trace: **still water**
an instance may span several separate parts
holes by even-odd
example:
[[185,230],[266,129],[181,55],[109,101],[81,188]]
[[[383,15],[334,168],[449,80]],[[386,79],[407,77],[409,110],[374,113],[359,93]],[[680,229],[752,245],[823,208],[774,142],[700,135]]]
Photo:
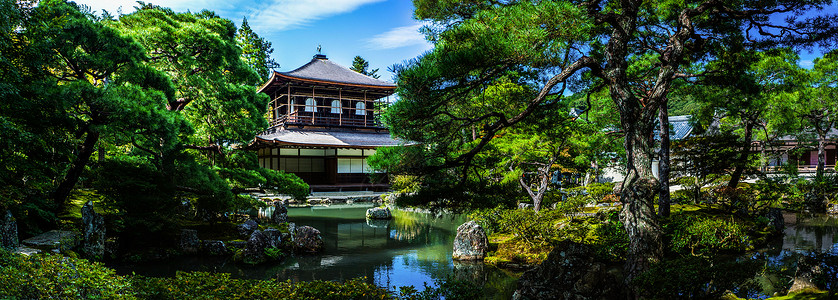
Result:
[[250,266],[235,263],[230,259],[191,257],[119,267],[117,271],[126,271],[149,276],[173,276],[176,271],[204,271],[229,273],[238,278],[290,280],[295,281],[324,280],[342,280],[363,277],[369,282],[381,287],[396,290],[402,286],[413,286],[422,291],[425,284],[435,286],[435,281],[450,278],[469,281],[484,287],[486,298],[509,299],[515,287],[515,278],[500,270],[481,264],[460,264],[452,261],[452,248],[457,226],[467,221],[464,216],[454,215],[435,216],[425,213],[393,210],[393,220],[366,220],[365,213],[371,204],[338,205],[288,208],[289,221],[299,226],[307,225],[319,229],[326,246],[321,254],[289,257],[280,263]]

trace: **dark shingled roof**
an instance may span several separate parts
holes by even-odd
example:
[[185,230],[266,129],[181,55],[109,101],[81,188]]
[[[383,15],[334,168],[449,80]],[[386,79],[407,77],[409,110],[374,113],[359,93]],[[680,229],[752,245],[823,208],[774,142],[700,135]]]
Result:
[[[669,123],[672,130],[670,133],[670,140],[679,140],[683,139],[687,137],[692,133],[693,127],[690,123],[690,116],[687,115],[683,116],[673,116],[668,118]],[[660,135],[658,130],[655,130],[655,139],[658,140],[660,139]]]
[[316,57],[306,64],[294,70],[287,72],[274,72],[286,77],[290,77],[298,79],[347,84],[368,86],[390,88],[396,88],[395,84],[379,80],[362,74],[332,62],[324,57],[320,58]]
[[309,146],[318,146],[356,148],[371,148],[389,146],[396,146],[401,144],[399,140],[393,139],[388,132],[341,131],[332,130],[328,130],[280,128],[273,132],[266,132],[256,137],[257,141],[277,143],[290,145]]

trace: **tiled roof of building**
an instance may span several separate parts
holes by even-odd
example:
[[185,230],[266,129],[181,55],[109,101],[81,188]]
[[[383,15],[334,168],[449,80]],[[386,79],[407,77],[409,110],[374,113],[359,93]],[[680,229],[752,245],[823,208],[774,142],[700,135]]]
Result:
[[330,61],[324,56],[317,56],[308,63],[294,70],[286,72],[276,72],[274,73],[286,77],[298,79],[325,82],[376,87],[387,88],[396,88],[395,84],[379,80],[359,73]]
[[[683,116],[672,116],[668,118],[670,126],[673,129],[670,133],[670,140],[680,140],[685,138],[689,136],[692,132],[693,126],[690,122],[690,117],[688,114]],[[655,139],[658,140],[660,139],[660,135],[658,129],[655,132]]]
[[302,146],[315,146],[357,148],[371,148],[401,145],[400,141],[392,138],[388,132],[356,131],[347,131],[316,129],[301,129],[279,128],[272,132],[266,132],[256,137],[256,142],[263,142]]

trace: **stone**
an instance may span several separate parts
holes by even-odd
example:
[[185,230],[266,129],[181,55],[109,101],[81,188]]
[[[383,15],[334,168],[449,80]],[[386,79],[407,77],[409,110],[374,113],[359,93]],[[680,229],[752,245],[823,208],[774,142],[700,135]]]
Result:
[[258,223],[255,221],[251,219],[252,220],[248,220],[242,224],[238,225],[237,225],[236,229],[240,236],[245,237],[249,237],[254,231],[258,229]]
[[271,217],[272,222],[276,224],[280,224],[285,223],[288,221],[287,216],[287,208],[285,204],[281,201],[274,201],[273,203],[274,209],[272,214]]
[[489,245],[486,233],[482,227],[472,220],[461,225],[457,229],[457,233],[454,241],[453,252],[453,260],[480,260],[484,259]]
[[295,229],[294,239],[293,242],[294,247],[294,251],[300,253],[316,253],[322,251],[324,244],[319,230],[309,226],[302,226]]
[[227,248],[230,249],[243,249],[246,247],[247,243],[246,241],[237,241],[233,240],[235,241],[228,241],[226,244]]
[[82,253],[87,257],[100,259],[104,257],[105,251],[106,230],[104,222],[104,217],[94,211],[93,203],[89,201],[81,208],[82,222],[83,226],[82,235],[83,233],[82,245]]
[[254,230],[251,234],[243,251],[243,262],[250,264],[257,264],[266,261],[266,258],[264,252],[269,243],[267,238],[263,232],[258,230]]
[[291,222],[289,222],[287,228],[288,233],[282,233],[281,235],[281,239],[284,240],[292,242],[294,241],[294,236],[296,232],[296,227],[295,223]]
[[32,248],[35,248],[43,250],[50,250],[56,248],[70,249],[76,247],[79,241],[78,235],[74,232],[70,231],[52,230],[42,234],[22,241],[22,244]]
[[32,248],[24,246],[20,246],[13,252],[15,253],[27,256],[42,253],[42,250],[34,248]]
[[769,208],[764,215],[769,221],[769,226],[776,232],[781,233],[785,227],[785,223],[781,208]]
[[607,264],[595,260],[595,250],[592,246],[567,241],[563,241],[557,245],[540,265],[522,274],[518,281],[516,290],[513,295],[513,299],[626,299],[628,295],[617,275],[617,271],[610,272]]
[[366,219],[366,224],[371,227],[374,228],[387,228],[390,222],[389,220],[370,219]]
[[224,242],[219,240],[202,240],[202,246],[203,252],[209,255],[218,256],[227,255],[229,252]]
[[268,247],[272,247],[281,248],[282,244],[282,234],[279,230],[272,228],[263,231],[263,233],[267,239]]
[[385,208],[379,207],[373,207],[375,208],[371,208],[366,211],[366,218],[369,219],[373,219],[382,220],[391,219],[392,215],[389,209],[390,208],[383,207]]
[[13,251],[19,247],[18,230],[16,220],[12,214],[11,211],[7,211],[0,225],[0,247],[8,250]]
[[191,229],[182,229],[180,235],[179,250],[186,254],[194,254],[198,253],[201,245],[201,241],[198,237],[197,230]]
[[518,205],[518,209],[524,210],[527,209],[533,209],[533,204],[527,203],[519,203]]
[[791,286],[788,291],[789,294],[803,292],[805,291],[818,290],[817,286],[814,282],[814,278],[822,274],[823,271],[819,265],[809,256],[801,255],[798,259],[796,272]]

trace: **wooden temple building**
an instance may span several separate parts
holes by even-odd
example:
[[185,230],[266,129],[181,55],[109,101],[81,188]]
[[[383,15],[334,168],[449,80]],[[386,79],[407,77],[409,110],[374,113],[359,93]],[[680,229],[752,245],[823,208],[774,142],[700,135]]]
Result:
[[258,91],[270,96],[270,127],[256,136],[248,148],[257,151],[260,166],[296,174],[311,186],[313,191],[344,190],[379,190],[388,188],[386,181],[371,182],[366,158],[375,153],[377,147],[396,146],[399,142],[391,137],[388,130],[381,124],[377,117],[389,98],[394,92],[397,85],[372,78],[331,62],[325,55],[317,54],[309,63],[289,72],[274,72],[269,80]]

